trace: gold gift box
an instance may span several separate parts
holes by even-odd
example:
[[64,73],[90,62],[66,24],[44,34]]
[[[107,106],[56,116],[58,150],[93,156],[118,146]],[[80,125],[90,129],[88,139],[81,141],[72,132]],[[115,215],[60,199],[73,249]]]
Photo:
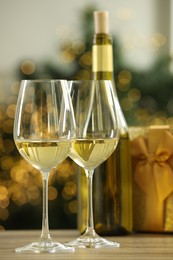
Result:
[[136,127],[130,127],[129,131],[130,133],[131,154],[132,164],[133,192],[133,227],[134,231],[159,232],[173,232],[173,128],[166,125],[164,126]]

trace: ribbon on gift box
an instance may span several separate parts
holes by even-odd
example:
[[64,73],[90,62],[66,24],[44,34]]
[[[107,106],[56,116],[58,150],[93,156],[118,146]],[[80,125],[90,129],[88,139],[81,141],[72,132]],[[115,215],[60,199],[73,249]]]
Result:
[[146,204],[144,222],[142,229],[148,231],[164,231],[164,201],[173,191],[173,137],[169,131],[168,132],[168,127],[163,127],[153,128],[151,127],[146,137],[140,136],[131,141],[131,153],[132,157],[136,160],[134,180],[140,188],[146,195]]

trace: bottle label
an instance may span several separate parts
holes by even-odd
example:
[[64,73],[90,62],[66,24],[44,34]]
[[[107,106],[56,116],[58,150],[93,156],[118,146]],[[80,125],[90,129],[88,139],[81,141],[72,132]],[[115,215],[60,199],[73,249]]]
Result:
[[93,50],[92,48],[93,55],[93,69],[92,67],[93,72],[103,71],[106,72],[108,71],[111,72],[113,71],[113,61],[112,46],[110,45],[93,45]]

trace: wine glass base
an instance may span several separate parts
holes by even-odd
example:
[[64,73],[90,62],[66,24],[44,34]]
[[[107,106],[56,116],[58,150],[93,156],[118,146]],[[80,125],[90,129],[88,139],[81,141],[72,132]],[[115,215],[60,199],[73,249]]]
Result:
[[70,252],[74,252],[74,248],[72,247],[67,246],[56,241],[51,239],[47,240],[41,239],[39,241],[33,242],[22,247],[16,248],[15,251],[17,253],[53,253]]
[[91,236],[86,234],[84,234],[75,240],[65,243],[65,245],[76,248],[116,248],[120,247],[120,244],[116,242],[107,240],[108,239],[103,238],[96,234]]

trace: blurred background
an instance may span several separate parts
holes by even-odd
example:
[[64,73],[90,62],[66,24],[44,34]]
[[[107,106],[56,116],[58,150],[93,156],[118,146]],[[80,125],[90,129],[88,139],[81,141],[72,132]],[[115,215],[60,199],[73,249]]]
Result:
[[[67,0],[27,0],[0,0],[0,229],[16,229],[41,228],[42,194],[41,176],[35,169],[22,159],[14,145],[12,132],[17,97],[21,80],[29,78],[48,78],[87,79],[91,78],[91,47],[94,30],[93,25],[93,10],[108,10],[110,17],[110,31],[113,37],[114,47],[115,78],[119,99],[127,121],[128,125],[173,124],[173,0],[147,0],[143,1],[135,0],[111,0],[107,1],[97,0],[90,1],[78,0],[71,1]],[[77,204],[76,165],[67,159],[51,174],[49,182],[49,212],[50,228],[76,228]]]

